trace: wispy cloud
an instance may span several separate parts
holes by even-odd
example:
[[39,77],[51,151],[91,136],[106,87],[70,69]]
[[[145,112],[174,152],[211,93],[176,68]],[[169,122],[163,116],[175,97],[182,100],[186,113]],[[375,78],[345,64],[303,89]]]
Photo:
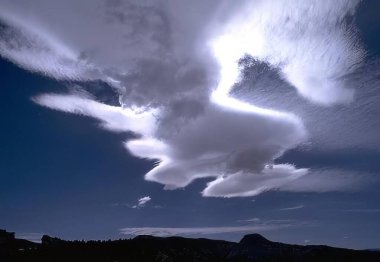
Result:
[[121,234],[130,235],[143,235],[166,236],[196,236],[221,234],[234,233],[250,233],[266,231],[274,230],[286,226],[284,225],[279,226],[277,225],[257,225],[253,226],[248,226],[214,227],[195,227],[185,228],[163,227],[143,227],[127,228],[123,228],[119,230]]
[[286,226],[292,226],[303,225],[307,224],[303,221],[299,221],[292,219],[268,219],[252,218],[248,218],[250,219],[245,219],[237,220],[237,222],[241,222],[248,223],[252,225],[270,225],[275,226],[273,225]]
[[260,220],[260,218],[251,218],[249,219],[237,220],[237,222],[259,222]]
[[298,205],[294,206],[283,208],[279,209],[282,211],[295,210],[304,208],[304,205]]
[[[117,207],[125,207],[137,209],[135,208],[141,208],[145,206],[152,198],[149,196],[145,196],[143,197],[142,197],[137,200],[137,204],[123,203],[116,203],[112,204],[112,206]],[[161,208],[161,206],[157,205],[156,205],[152,207],[154,207],[155,208]]]
[[250,224],[242,226],[231,226],[209,227],[130,227],[122,228],[118,231],[122,234],[131,235],[143,235],[166,236],[197,236],[210,235],[221,234],[244,233],[246,234],[251,233],[269,231],[287,227],[302,225],[305,223],[294,220],[279,219],[277,220],[264,220],[257,218],[251,218],[253,219],[239,220],[237,222],[246,222]]
[[146,196],[144,197],[143,197],[139,199],[138,200],[138,204],[134,206],[133,207],[133,208],[137,208],[144,207],[146,203],[150,201],[151,199],[151,197],[150,196]]

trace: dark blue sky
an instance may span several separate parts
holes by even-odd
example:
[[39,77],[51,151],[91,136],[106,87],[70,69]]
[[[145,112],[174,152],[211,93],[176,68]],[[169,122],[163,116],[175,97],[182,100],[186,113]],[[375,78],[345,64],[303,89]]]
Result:
[[[0,119],[1,123],[0,150],[0,227],[21,235],[35,234],[47,234],[66,239],[98,239],[121,238],[128,237],[119,233],[121,228],[194,228],[194,236],[237,240],[250,231],[226,233],[225,227],[257,226],[257,231],[272,240],[293,243],[325,244],[353,248],[380,248],[380,195],[378,174],[380,170],[379,158],[380,152],[375,148],[359,148],[295,150],[287,152],[278,162],[295,163],[297,167],[314,168],[335,168],[344,173],[350,171],[359,174],[371,174],[363,187],[353,189],[314,193],[270,191],[254,197],[222,198],[204,198],[200,193],[208,179],[198,179],[185,188],[172,191],[163,189],[162,185],[144,180],[144,174],[152,168],[153,162],[132,157],[120,143],[133,135],[124,133],[113,133],[99,128],[99,122],[90,118],[51,110],[35,104],[30,98],[43,93],[65,93],[69,82],[56,81],[44,76],[26,71],[3,59],[0,62]],[[373,61],[380,52],[380,25],[378,14],[380,7],[377,1],[366,1],[359,10],[357,21],[362,39]],[[222,233],[201,235],[196,228],[217,227]],[[144,207],[132,208],[143,196],[150,196],[151,200]],[[95,82],[90,84],[102,92],[105,84]],[[110,99],[107,94],[102,94],[104,99]]]

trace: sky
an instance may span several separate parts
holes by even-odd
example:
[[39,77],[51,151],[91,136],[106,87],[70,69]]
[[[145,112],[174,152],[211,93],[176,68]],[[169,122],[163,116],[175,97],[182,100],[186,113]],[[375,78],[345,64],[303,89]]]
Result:
[[244,234],[259,233],[274,241],[302,244],[321,244],[360,249],[380,247],[380,198],[379,181],[380,112],[378,83],[380,68],[380,19],[377,13],[380,3],[375,0],[314,0],[228,1],[116,0],[54,1],[0,0],[0,117],[2,121],[0,143],[0,227],[15,232],[18,237],[35,240],[46,234],[66,239],[108,239],[129,238],[139,234],[150,234],[160,236],[177,235],[238,241]]

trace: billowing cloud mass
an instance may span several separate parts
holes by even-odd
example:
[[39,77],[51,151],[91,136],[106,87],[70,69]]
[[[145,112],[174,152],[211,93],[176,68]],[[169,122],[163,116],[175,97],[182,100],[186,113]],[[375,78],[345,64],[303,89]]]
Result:
[[292,184],[308,176],[305,168],[298,169],[292,164],[273,164],[285,151],[296,147],[307,140],[307,132],[300,118],[289,112],[261,108],[231,97],[230,92],[241,79],[239,60],[248,55],[280,71],[282,78],[295,88],[299,94],[314,103],[325,105],[348,102],[353,99],[353,90],[345,87],[344,75],[353,72],[360,63],[364,53],[359,45],[351,19],[358,2],[350,0],[244,1],[124,1],[117,0],[71,1],[20,1],[0,0],[0,55],[24,68],[61,80],[88,82],[99,80],[111,87],[119,98],[120,106],[108,105],[77,94],[45,94],[32,98],[36,103],[57,110],[93,117],[99,120],[104,128],[117,132],[135,132],[138,138],[124,142],[128,151],[136,157],[157,160],[157,165],[145,175],[145,179],[163,184],[167,189],[183,188],[198,178],[210,177],[215,179],[208,183],[202,195],[223,197],[252,196],[268,190],[292,188]]

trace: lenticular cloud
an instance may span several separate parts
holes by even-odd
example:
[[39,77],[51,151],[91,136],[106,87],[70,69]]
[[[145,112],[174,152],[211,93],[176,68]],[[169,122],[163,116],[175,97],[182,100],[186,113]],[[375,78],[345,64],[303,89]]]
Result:
[[348,18],[353,14],[358,1],[234,1],[137,1],[100,0],[86,1],[20,1],[0,0],[0,55],[29,70],[47,75],[56,79],[82,81],[100,80],[112,87],[120,102],[119,106],[106,105],[93,99],[75,94],[43,94],[33,99],[36,103],[57,110],[93,117],[99,120],[104,128],[117,132],[131,131],[139,135],[138,139],[126,141],[125,145],[129,152],[136,157],[157,160],[157,165],[145,175],[145,179],[163,184],[168,190],[188,186],[194,179],[209,177],[214,178],[201,193],[205,196],[231,197],[256,195],[271,189],[292,188],[288,185],[306,175],[308,169],[298,169],[291,164],[274,165],[274,160],[288,150],[307,140],[307,133],[300,119],[294,114],[256,107],[231,97],[229,93],[240,79],[239,60],[247,54],[280,70],[287,81],[296,88],[301,95],[314,102],[326,105],[352,100],[353,91],[344,88],[344,75],[355,69],[363,55]]

